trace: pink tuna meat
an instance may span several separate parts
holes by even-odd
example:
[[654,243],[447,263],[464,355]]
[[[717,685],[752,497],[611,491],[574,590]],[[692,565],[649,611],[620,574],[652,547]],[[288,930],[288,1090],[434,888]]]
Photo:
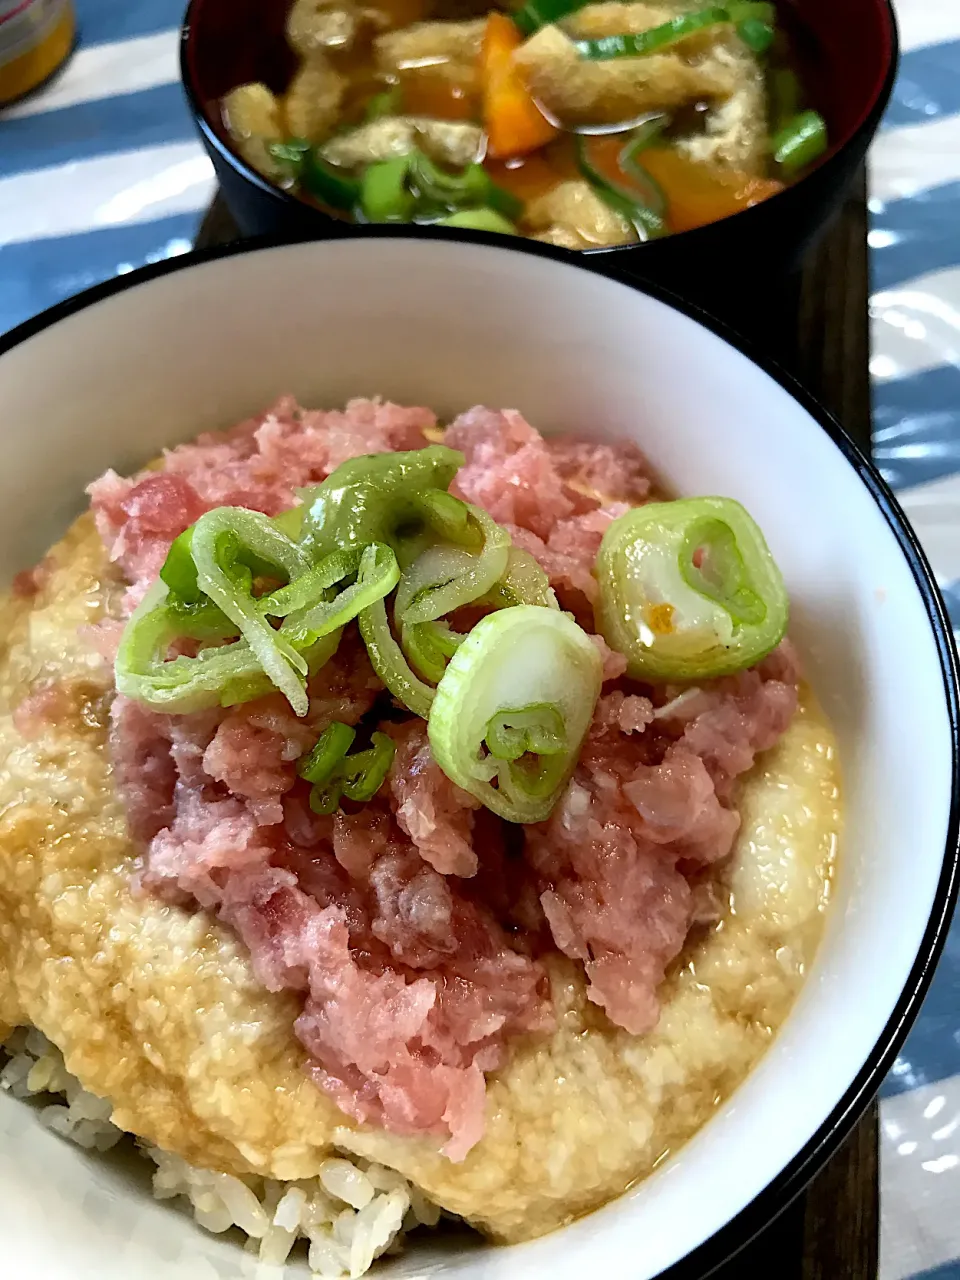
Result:
[[[155,893],[216,912],[241,937],[266,988],[301,992],[304,1004],[296,1025],[312,1078],[352,1117],[403,1133],[436,1133],[450,1158],[460,1159],[484,1132],[485,1073],[499,1066],[512,1036],[553,1027],[541,952],[554,947],[585,966],[591,998],[625,1029],[642,1033],[657,1022],[657,987],[696,921],[715,917],[717,903],[702,870],[729,852],[740,820],[731,802],[733,779],[784,731],[796,704],[796,664],[786,645],[753,671],[691,691],[630,688],[623,659],[596,636],[607,684],[574,777],[549,821],[523,830],[509,829],[446,778],[431,757],[422,720],[391,717],[379,726],[397,741],[394,766],[378,797],[357,811],[323,818],[312,812],[295,764],[331,719],[353,724],[386,704],[359,637],[348,632],[337,654],[310,682],[310,711],[301,721],[278,694],[237,708],[180,716],[162,716],[119,697],[114,702],[111,748],[132,834],[146,848],[141,883]],[[351,455],[421,446],[436,418],[426,409],[355,400],[342,412],[306,412],[284,398],[265,416],[167,453],[164,470],[124,480],[110,472],[89,491],[99,530],[130,585],[125,605],[132,608],[158,570],[173,538],[208,508],[231,502],[272,514],[293,503],[295,488],[318,481]],[[509,526],[515,543],[536,555],[564,603],[592,630],[593,563],[604,529],[624,508],[649,496],[648,467],[636,447],[543,439],[517,412],[473,409],[448,428],[447,441],[467,455],[455,489]],[[29,704],[19,715],[30,725],[46,706]],[[104,630],[101,648],[108,651],[116,637]]]

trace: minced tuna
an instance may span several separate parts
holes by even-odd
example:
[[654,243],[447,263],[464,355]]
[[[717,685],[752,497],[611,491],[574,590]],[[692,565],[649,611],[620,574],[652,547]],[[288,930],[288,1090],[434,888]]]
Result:
[[[304,1002],[296,1026],[313,1078],[349,1115],[399,1133],[439,1135],[450,1158],[461,1159],[484,1131],[485,1074],[502,1064],[512,1036],[549,1031],[555,1025],[543,959],[554,950],[584,964],[591,999],[628,1032],[644,1033],[658,1022],[658,987],[693,927],[719,910],[704,871],[729,854],[739,826],[735,781],[785,731],[796,706],[798,672],[786,643],[755,669],[693,689],[640,686],[624,677],[625,661],[598,637],[606,681],[576,772],[548,821],[521,828],[503,823],[450,781],[432,759],[423,721],[397,711],[375,676],[362,643],[348,632],[335,656],[309,683],[310,711],[300,720],[279,694],[230,709],[167,717],[118,696],[112,711],[112,755],[131,831],[143,847],[142,889],[216,912],[241,937],[266,988],[299,992]],[[125,480],[110,472],[90,488],[98,529],[129,586],[126,609],[142,598],[174,538],[208,509],[228,503],[274,514],[294,503],[296,488],[318,482],[351,455],[419,447],[436,434],[436,417],[427,410],[358,399],[341,412],[304,411],[286,397],[264,416],[166,453],[162,467]],[[452,489],[485,508],[541,563],[563,604],[591,634],[596,585],[591,568],[609,521],[650,496],[650,471],[636,446],[544,438],[516,412],[475,408],[448,426],[444,440],[467,457]],[[397,741],[391,773],[374,801],[324,818],[312,813],[296,763],[333,719],[375,725]],[[105,631],[100,644],[108,651],[117,636]]]

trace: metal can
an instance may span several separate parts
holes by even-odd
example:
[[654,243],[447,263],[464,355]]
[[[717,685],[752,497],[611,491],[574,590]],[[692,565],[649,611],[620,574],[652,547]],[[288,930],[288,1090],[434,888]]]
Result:
[[27,93],[38,86],[60,67],[72,50],[75,34],[75,17],[73,0],[0,0],[0,103],[6,103]]

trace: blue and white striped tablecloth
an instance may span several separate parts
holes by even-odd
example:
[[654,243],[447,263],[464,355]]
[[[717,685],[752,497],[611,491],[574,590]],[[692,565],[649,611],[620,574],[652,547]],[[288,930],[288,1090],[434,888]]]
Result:
[[[212,170],[198,143],[178,83],[176,30],[184,0],[77,0],[81,46],[63,73],[38,95],[0,114],[0,332],[51,304],[105,278],[188,250],[214,188]],[[901,74],[871,165],[872,331],[876,457],[920,531],[960,630],[960,0],[898,0],[904,52]],[[882,1280],[960,1280],[960,928],[955,927],[934,986],[913,1033],[882,1093]]]
[[184,0],[77,0],[81,45],[61,75],[42,92],[0,114],[0,332],[45,307],[114,274],[188,250],[214,186],[211,166],[199,145],[179,84],[177,33]]

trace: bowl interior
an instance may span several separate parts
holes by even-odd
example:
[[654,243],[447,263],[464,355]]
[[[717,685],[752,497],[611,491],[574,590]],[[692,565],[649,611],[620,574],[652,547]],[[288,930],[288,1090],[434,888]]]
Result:
[[831,147],[834,152],[843,147],[861,127],[881,94],[894,57],[895,45],[894,18],[887,0],[850,0],[840,7],[830,0],[786,0],[800,25],[808,30],[815,46],[815,84],[830,131]]
[[[912,1002],[919,958],[929,957],[931,915],[941,922],[949,889],[953,732],[936,633],[913,567],[877,500],[836,444],[778,383],[715,335],[662,302],[564,260],[521,247],[388,235],[249,251],[182,268],[173,264],[19,342],[0,357],[0,419],[13,425],[0,478],[0,579],[33,562],[83,506],[82,487],[110,465],[124,471],[203,429],[231,424],[288,390],[312,406],[373,394],[434,406],[444,416],[478,402],[519,408],[542,430],[635,437],[675,492],[728,494],[743,501],[762,525],[792,593],[794,639],[839,735],[845,791],[845,834],[834,903],[821,950],[796,1007],[763,1062],[693,1141],[649,1179],[608,1207],[542,1240],[513,1249],[454,1250],[444,1257],[417,1251],[390,1265],[394,1273],[499,1280],[531,1273],[578,1280],[587,1270],[649,1280],[729,1222],[799,1155],[828,1140],[839,1112],[877,1082],[878,1061]],[[42,1129],[26,1106],[0,1096],[0,1229],[10,1272],[51,1280],[187,1280],[254,1275],[254,1260],[147,1198],[142,1171],[83,1154]]]
[[[832,0],[780,0],[797,37],[797,48],[816,103],[827,119],[833,153],[843,148],[864,123],[882,92],[894,54],[894,21],[888,0],[848,0],[840,7]],[[295,58],[286,42],[283,29],[291,0],[191,0],[186,21],[184,72],[187,89],[210,130],[230,152],[234,163],[246,171],[245,163],[232,153],[217,104],[223,95],[239,84],[260,80],[279,93],[286,89],[295,67]]]

